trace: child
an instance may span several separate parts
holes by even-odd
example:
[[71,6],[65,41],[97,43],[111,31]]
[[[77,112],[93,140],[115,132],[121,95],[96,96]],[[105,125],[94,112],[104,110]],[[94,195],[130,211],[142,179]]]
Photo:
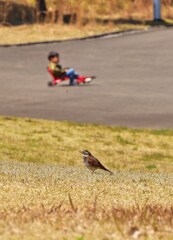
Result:
[[[76,85],[76,79],[77,79],[81,82],[84,82],[84,78],[83,81],[82,81],[81,77],[77,74],[73,68],[62,68],[62,66],[58,63],[60,62],[60,58],[59,53],[55,52],[50,52],[48,56],[49,63],[49,67],[54,75],[55,77],[59,78],[68,77],[70,80],[70,85],[72,86]],[[92,79],[87,78],[87,82],[91,81]]]

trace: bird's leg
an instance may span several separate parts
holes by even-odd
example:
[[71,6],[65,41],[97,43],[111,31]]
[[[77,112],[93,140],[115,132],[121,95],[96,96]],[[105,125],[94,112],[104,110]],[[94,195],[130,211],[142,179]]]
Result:
[[94,171],[93,169],[92,174],[94,174],[95,170]]

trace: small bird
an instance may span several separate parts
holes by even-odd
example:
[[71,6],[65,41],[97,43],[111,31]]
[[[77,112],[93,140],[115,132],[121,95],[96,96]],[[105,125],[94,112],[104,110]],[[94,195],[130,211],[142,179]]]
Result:
[[101,169],[107,171],[111,174],[113,174],[113,172],[112,172],[103,166],[98,159],[97,159],[87,150],[83,150],[85,151],[79,152],[83,154],[83,158],[85,166],[94,173],[95,170],[97,169]]

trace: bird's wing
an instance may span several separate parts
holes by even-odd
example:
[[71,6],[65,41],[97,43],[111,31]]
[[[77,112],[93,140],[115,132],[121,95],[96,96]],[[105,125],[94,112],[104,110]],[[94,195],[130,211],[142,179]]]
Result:
[[89,156],[87,160],[88,160],[88,163],[92,166],[96,168],[99,168],[104,170],[108,172],[110,172],[110,174],[113,174],[113,172],[112,172],[108,169],[104,167],[98,159],[93,156]]
[[89,156],[88,159],[88,163],[89,163],[94,167],[102,169],[111,173],[112,175],[112,172],[103,166],[98,159],[97,159],[93,156]]
[[89,164],[93,166],[94,167],[100,167],[101,165],[102,164],[98,161],[100,160],[98,160],[93,156],[89,156],[87,160]]

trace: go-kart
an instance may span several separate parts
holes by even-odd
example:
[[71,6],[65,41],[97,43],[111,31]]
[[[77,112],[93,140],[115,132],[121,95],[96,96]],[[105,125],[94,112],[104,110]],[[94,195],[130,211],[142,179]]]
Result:
[[[47,70],[51,76],[52,77],[52,81],[50,82],[49,80],[48,85],[49,87],[54,86],[61,83],[65,81],[69,81],[70,80],[69,78],[65,76],[66,77],[57,78],[53,73],[52,71],[48,66]],[[84,84],[89,83],[94,79],[97,77],[93,76],[81,76],[80,74],[76,80],[77,85],[81,84],[82,83]]]

